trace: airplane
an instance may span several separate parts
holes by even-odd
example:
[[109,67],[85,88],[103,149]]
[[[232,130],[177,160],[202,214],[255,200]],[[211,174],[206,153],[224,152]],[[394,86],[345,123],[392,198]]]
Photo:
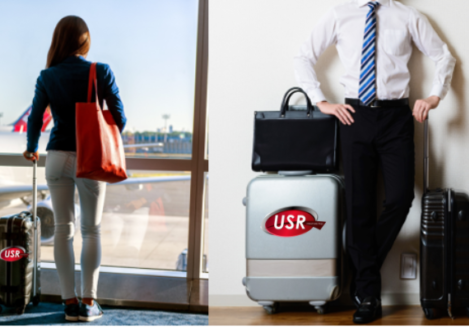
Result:
[[[120,198],[108,194],[105,203],[105,211],[125,213],[131,213],[143,207],[149,207],[149,211],[155,212],[155,208],[163,208],[163,215],[174,213],[181,215],[175,205],[179,202],[174,201],[175,195],[169,196],[158,188],[151,186],[156,183],[178,182],[190,181],[190,175],[180,175],[182,176],[152,177],[131,177],[124,181],[117,183],[108,186],[108,192],[111,188],[118,194],[126,193],[128,202],[123,204]],[[0,209],[18,204],[19,200],[29,207],[31,202],[32,184],[29,177],[24,174],[24,168],[0,166]],[[15,122],[5,126],[0,126],[0,153],[16,154],[26,148],[27,119],[31,111],[30,105]],[[41,244],[48,245],[53,244],[54,228],[54,216],[47,184],[38,184],[38,193],[37,215],[41,220]],[[43,120],[43,125],[39,142],[39,153],[44,153],[50,136],[49,124],[53,122],[50,108],[46,109]],[[124,148],[136,148],[156,146],[161,147],[159,143],[154,145],[146,143],[141,145],[135,144],[124,145]],[[80,217],[80,208],[76,202],[75,215],[78,221]],[[132,202],[136,199],[143,200],[139,202]],[[172,202],[166,199],[173,198]]]

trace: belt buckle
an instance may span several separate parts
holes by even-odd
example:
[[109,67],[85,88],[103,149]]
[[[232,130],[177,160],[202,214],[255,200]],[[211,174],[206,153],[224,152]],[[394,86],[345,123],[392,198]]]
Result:
[[370,107],[373,108],[380,108],[381,106],[376,105],[379,103],[377,102],[379,101],[375,100],[371,103]]

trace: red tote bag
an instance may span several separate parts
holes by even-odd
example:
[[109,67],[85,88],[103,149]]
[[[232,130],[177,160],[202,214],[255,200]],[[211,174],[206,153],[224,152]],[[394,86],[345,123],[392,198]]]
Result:
[[[127,179],[125,157],[123,144],[119,129],[110,111],[101,109],[98,101],[97,90],[96,63],[92,63],[90,68],[88,94],[86,103],[76,103],[76,130],[77,152],[77,168],[76,177],[108,182],[113,183]],[[91,102],[92,96],[93,84],[95,92],[95,102]]]

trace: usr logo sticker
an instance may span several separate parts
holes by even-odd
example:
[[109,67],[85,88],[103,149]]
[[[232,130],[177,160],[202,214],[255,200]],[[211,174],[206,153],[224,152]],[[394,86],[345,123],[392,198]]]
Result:
[[30,254],[26,253],[25,249],[21,247],[14,246],[12,247],[8,247],[4,249],[0,252],[0,258],[5,261],[10,262],[18,261],[24,257],[26,257]]
[[265,219],[262,227],[264,231],[270,234],[281,237],[295,237],[306,233],[314,228],[321,230],[326,222],[318,221],[318,215],[314,210],[303,207],[291,207],[278,210],[268,215]]

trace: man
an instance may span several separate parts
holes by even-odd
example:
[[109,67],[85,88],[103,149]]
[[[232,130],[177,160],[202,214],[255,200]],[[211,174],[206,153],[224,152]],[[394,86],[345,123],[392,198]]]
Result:
[[[412,115],[421,124],[427,117],[429,110],[436,108],[448,92],[455,64],[446,44],[440,39],[424,16],[413,8],[406,6],[395,0],[351,0],[345,4],[334,7],[321,19],[295,58],[295,71],[298,82],[323,113],[334,115],[340,120],[340,132],[346,187],[347,247],[354,270],[351,293],[358,308],[354,316],[354,323],[369,323],[381,315],[380,293],[381,289],[380,269],[405,220],[414,197],[414,128]],[[345,104],[334,104],[328,103],[320,88],[314,69],[319,56],[332,44],[336,45],[339,56],[346,70],[340,81],[345,87]],[[436,74],[430,96],[425,99],[417,100],[412,113],[408,102],[410,74],[407,66],[412,52],[412,40],[416,47],[436,63]],[[376,183],[378,166],[382,167],[386,199],[381,217],[376,221]]]

